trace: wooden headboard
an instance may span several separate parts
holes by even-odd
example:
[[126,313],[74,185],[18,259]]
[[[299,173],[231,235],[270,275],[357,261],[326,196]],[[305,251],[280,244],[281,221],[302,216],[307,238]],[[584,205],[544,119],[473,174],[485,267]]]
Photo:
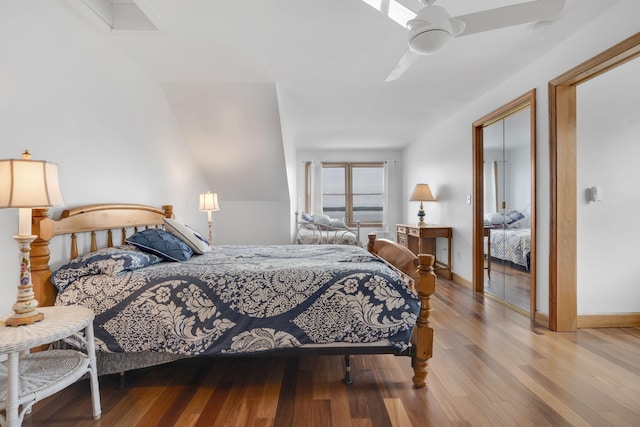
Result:
[[161,208],[135,204],[93,204],[65,210],[61,213],[60,218],[56,220],[48,217],[48,208],[32,209],[32,233],[38,237],[31,245],[31,265],[32,279],[35,296],[41,306],[49,306],[54,304],[57,290],[51,283],[50,250],[49,245],[52,238],[59,235],[70,235],[70,253],[67,261],[78,257],[77,233],[91,233],[90,252],[98,250],[96,232],[107,231],[107,247],[113,247],[113,231],[120,234],[120,244],[124,244],[129,229],[134,233],[140,228],[161,227],[164,223],[164,218],[173,218],[173,205],[166,205]]

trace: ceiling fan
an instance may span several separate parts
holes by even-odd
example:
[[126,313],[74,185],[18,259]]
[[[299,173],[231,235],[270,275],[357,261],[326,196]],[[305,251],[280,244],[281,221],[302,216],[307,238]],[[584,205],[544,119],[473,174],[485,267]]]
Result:
[[491,9],[452,18],[443,7],[434,4],[436,0],[419,0],[423,7],[413,12],[396,0],[362,0],[402,25],[403,19],[410,18],[405,22],[409,37],[408,48],[387,77],[386,82],[398,79],[411,65],[419,56],[432,54],[443,48],[451,38],[465,36],[478,33],[531,22],[544,22],[557,16],[563,9],[566,0],[539,0]]

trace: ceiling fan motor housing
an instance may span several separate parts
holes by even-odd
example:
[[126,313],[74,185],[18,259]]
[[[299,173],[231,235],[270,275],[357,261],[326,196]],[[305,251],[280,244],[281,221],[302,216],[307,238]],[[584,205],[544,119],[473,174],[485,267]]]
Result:
[[456,19],[452,19],[445,9],[440,6],[432,5],[424,8],[420,11],[415,19],[410,20],[407,24],[409,31],[409,48],[416,53],[423,55],[433,54],[439,50],[453,37],[461,33],[464,29],[464,22]]

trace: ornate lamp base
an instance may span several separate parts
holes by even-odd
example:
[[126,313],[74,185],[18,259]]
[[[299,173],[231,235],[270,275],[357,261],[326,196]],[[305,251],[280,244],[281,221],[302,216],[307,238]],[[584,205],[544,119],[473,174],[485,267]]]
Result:
[[210,247],[213,248],[212,228],[212,220],[208,220],[208,242]]
[[38,302],[35,298],[31,279],[30,258],[30,245],[37,236],[13,236],[20,246],[20,284],[18,288],[17,302],[13,305],[14,315],[9,318],[5,321],[5,326],[18,326],[31,324],[44,319],[44,314],[37,311]]
[[424,220],[425,216],[425,212],[423,206],[423,201],[422,203],[421,201],[420,206],[417,216],[419,217],[418,227],[423,227],[427,225],[425,221]]
[[34,309],[32,313],[24,314],[15,314],[9,318],[5,320],[5,326],[15,326],[28,325],[43,320],[44,314]]

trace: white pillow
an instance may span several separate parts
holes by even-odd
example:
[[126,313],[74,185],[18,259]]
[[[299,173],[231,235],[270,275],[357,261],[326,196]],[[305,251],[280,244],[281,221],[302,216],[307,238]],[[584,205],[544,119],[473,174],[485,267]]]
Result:
[[166,230],[183,241],[197,254],[203,254],[211,250],[207,240],[205,238],[192,228],[173,219],[165,218],[164,221]]
[[487,215],[487,219],[493,224],[495,225],[504,223],[505,219],[504,215],[496,212],[491,214]]
[[314,214],[313,216],[315,225],[316,224],[330,226],[331,226],[331,219],[328,215],[320,214]]
[[335,228],[347,228],[347,225],[341,219],[337,219],[331,218],[330,221],[331,226]]

